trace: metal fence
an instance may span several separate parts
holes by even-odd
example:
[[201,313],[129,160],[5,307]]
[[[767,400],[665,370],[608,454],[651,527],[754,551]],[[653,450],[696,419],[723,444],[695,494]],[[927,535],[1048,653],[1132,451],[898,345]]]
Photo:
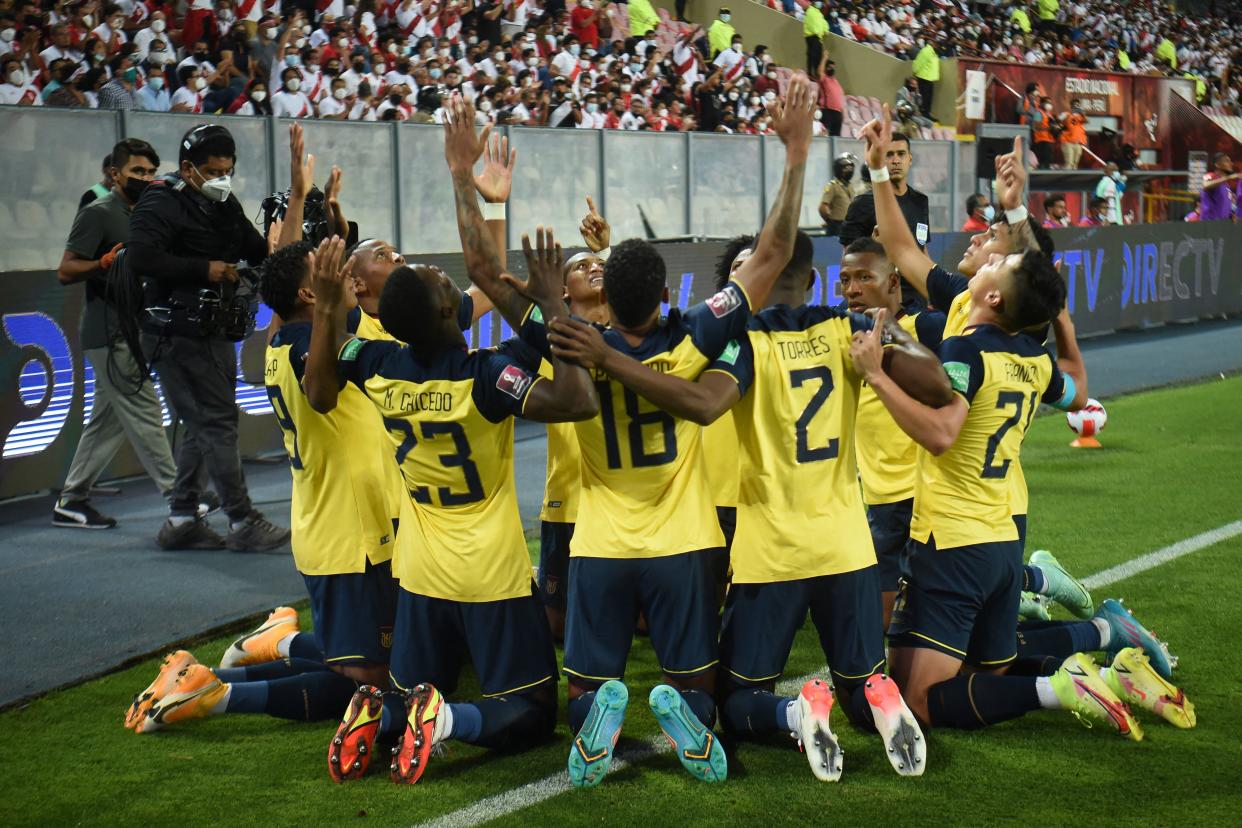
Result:
[[[777,137],[524,128],[505,128],[519,155],[509,213],[509,248],[538,223],[551,226],[571,240],[591,196],[612,225],[614,239],[651,234],[658,238],[723,237],[758,229],[779,187],[785,150]],[[194,124],[209,121],[225,124],[238,140],[235,191],[250,215],[256,215],[262,197],[289,184],[287,123],[271,118],[16,107],[0,107],[0,271],[56,267],[82,192],[99,179],[99,163],[121,136],[140,137],[152,143],[161,155],[161,171],[176,169],[178,139]],[[451,186],[443,158],[441,129],[436,126],[304,120],[306,147],[316,158],[316,177],[321,185],[334,163],[344,170],[343,208],[365,235],[390,239],[407,254],[459,251]],[[930,195],[932,231],[950,231],[960,226],[974,166],[974,145],[945,142],[915,142],[912,185]],[[819,227],[818,197],[831,176],[831,159],[844,150],[863,156],[860,140],[816,138],[807,171],[801,222],[804,227]]]

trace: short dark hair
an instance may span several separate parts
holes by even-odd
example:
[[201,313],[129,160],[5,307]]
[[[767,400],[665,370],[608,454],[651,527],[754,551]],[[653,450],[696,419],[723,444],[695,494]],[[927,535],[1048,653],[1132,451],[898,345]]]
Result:
[[1003,311],[1004,327],[1014,332],[1048,323],[1059,314],[1066,302],[1066,285],[1049,256],[1037,251],[1027,251],[1012,274],[1012,294]]
[[1047,196],[1044,200],[1044,208],[1046,212],[1048,210],[1054,205],[1059,202],[1064,203],[1066,200],[1063,194],[1054,193]]
[[966,201],[966,210],[969,215],[973,214],[988,197],[983,194],[979,193],[971,194]]
[[894,132],[890,138],[890,142],[905,142],[907,145],[907,150],[910,151],[911,147],[911,141],[908,135],[901,133]]
[[843,252],[843,255],[866,254],[878,255],[887,259],[887,252],[881,243],[877,240],[869,236],[863,236],[855,240],[848,245]]
[[664,261],[654,246],[643,239],[626,239],[615,247],[605,265],[604,277],[605,291],[613,317],[623,325],[638,325],[645,321],[659,305],[666,285],[666,267]]
[[[1034,238],[1039,251],[1050,258],[1055,252],[1055,243],[1048,231],[1035,221],[1028,219],[1026,224]],[[1002,213],[995,223],[1002,223],[1008,225],[1008,218]],[[1026,251],[1011,249],[1011,253],[1020,253]]]
[[380,321],[384,328],[399,340],[408,344],[416,350],[424,350],[435,344],[438,331],[437,316],[438,307],[433,293],[413,267],[403,265],[393,270],[381,291],[378,310]]
[[714,286],[717,291],[721,290],[729,281],[733,262],[742,251],[753,247],[757,236],[746,234],[733,237],[727,242],[724,249],[716,262],[714,274]]
[[179,163],[187,161],[196,166],[205,162],[211,157],[221,157],[236,158],[236,146],[233,138],[227,129],[221,126],[212,124],[202,124],[187,131],[180,144]]
[[259,290],[262,300],[283,319],[288,319],[295,313],[299,304],[298,292],[309,268],[309,256],[313,250],[312,244],[303,239],[274,251],[264,262],[261,270]]
[[149,160],[154,166],[159,167],[160,159],[155,149],[145,140],[134,138],[127,138],[115,144],[109,156],[109,167],[122,168],[135,156],[143,157]]
[[1097,196],[1096,197],[1092,197],[1089,203],[1089,208],[1094,210],[1102,207],[1106,207],[1108,203],[1107,198]]
[[791,255],[778,278],[797,281],[805,278],[810,272],[813,266],[814,250],[813,243],[810,237],[803,231],[797,231]]

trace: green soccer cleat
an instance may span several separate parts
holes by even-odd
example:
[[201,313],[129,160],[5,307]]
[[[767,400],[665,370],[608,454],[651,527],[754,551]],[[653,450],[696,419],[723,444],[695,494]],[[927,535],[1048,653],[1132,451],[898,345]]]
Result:
[[1163,718],[1179,728],[1188,729],[1195,727],[1197,720],[1193,703],[1188,700],[1183,692],[1161,677],[1152,666],[1148,657],[1140,648],[1129,647],[1120,651],[1104,674],[1104,678],[1109,687],[1121,698],[1131,705],[1143,708]]
[[657,685],[650,693],[649,706],[664,734],[676,752],[683,766],[694,776],[704,782],[719,783],[727,779],[727,761],[725,753],[714,733],[699,720],[676,689],[668,685]]
[[1032,592],[1022,591],[1018,615],[1020,620],[1032,620],[1047,621],[1051,620],[1047,604],[1047,599],[1043,596]]
[[1110,628],[1110,641],[1106,649],[1110,654],[1114,654],[1128,647],[1141,647],[1157,672],[1165,679],[1171,679],[1173,669],[1177,663],[1177,658],[1169,653],[1167,645],[1141,624],[1135,616],[1117,599],[1105,599],[1094,617],[1105,620]]
[[1099,667],[1089,655],[1076,653],[1065,660],[1062,665],[1050,678],[1051,684],[1063,708],[1069,710],[1088,728],[1093,727],[1096,721],[1105,723],[1111,730],[1139,742],[1143,737],[1141,728],[1126,704],[1114,692],[1100,675]]
[[572,785],[577,788],[593,787],[601,782],[608,771],[624,720],[628,699],[628,690],[622,682],[610,679],[598,689],[587,717],[582,727],[574,739],[568,759],[568,771]]
[[1029,565],[1038,568],[1044,576],[1046,584],[1046,596],[1064,607],[1077,617],[1087,619],[1092,617],[1094,606],[1090,593],[1084,585],[1072,576],[1068,572],[1048,550],[1037,550],[1030,556]]

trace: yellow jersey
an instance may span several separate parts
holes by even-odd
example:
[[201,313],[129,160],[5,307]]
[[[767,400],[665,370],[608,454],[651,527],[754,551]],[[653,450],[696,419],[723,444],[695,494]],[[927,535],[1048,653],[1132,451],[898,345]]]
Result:
[[[600,371],[594,375],[601,411],[594,419],[574,423],[581,454],[581,490],[577,523],[571,546],[571,557],[596,557],[620,559],[653,558],[724,546],[703,454],[701,426],[663,411]],[[729,342],[744,333],[749,316],[749,301],[741,286],[732,282],[708,300],[683,313],[675,307],[639,345],[632,347],[616,329],[602,329],[608,345],[660,372],[694,381]],[[535,310],[528,314],[521,336],[546,357],[547,345],[542,316]]]
[[393,573],[405,591],[460,602],[484,602],[531,595],[531,569],[519,515],[513,472],[513,417],[521,414],[529,392],[541,378],[499,350],[447,350],[419,355],[401,343],[351,339],[340,350],[339,368],[342,379],[362,390],[381,415],[389,451],[394,452],[412,503],[412,519],[402,519],[393,561]]
[[877,563],[857,478],[854,443],[855,421],[861,379],[848,353],[852,333],[872,327],[868,318],[827,307],[776,305],[755,313],[746,335],[726,349],[709,370],[726,372],[737,381],[743,396],[734,410],[741,460],[737,526],[731,556],[734,583],[763,583],[795,580],[858,570]]
[[[541,521],[557,523],[575,523],[577,518],[580,483],[580,453],[573,423],[547,423],[547,455],[545,493],[540,515]],[[546,358],[540,362],[539,375],[550,380],[554,374],[551,364]]]
[[286,323],[279,329],[267,347],[265,358],[265,385],[289,457],[293,482],[290,515],[291,542],[296,568],[306,576],[364,572],[367,561],[378,563],[392,558],[394,534],[393,518],[399,515],[402,497],[401,477],[384,436],[382,420],[362,393],[352,387],[343,388],[334,411],[322,415],[310,407],[301,383],[311,332],[310,323]]
[[964,335],[947,339],[940,345],[939,354],[954,390],[969,404],[969,412],[953,445],[939,457],[921,451],[910,537],[925,543],[933,534],[938,550],[1018,539],[1010,497],[1010,481],[1027,431],[1040,401],[1065,409],[1076,394],[1073,379],[1061,373],[1048,350],[1026,335],[1011,335],[992,325],[978,325]]
[[738,498],[740,469],[737,432],[732,410],[728,410],[715,421],[702,429],[702,448],[705,458],[709,485],[714,494],[715,506],[720,507],[736,507]]

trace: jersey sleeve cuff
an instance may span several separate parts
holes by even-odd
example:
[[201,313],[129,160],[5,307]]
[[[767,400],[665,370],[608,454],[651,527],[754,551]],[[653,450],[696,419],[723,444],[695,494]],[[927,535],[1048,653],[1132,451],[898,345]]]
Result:
[[751,298],[744,287],[740,282],[731,279],[729,283],[737,288],[745,301],[748,312],[753,312],[754,310],[753,304]]

